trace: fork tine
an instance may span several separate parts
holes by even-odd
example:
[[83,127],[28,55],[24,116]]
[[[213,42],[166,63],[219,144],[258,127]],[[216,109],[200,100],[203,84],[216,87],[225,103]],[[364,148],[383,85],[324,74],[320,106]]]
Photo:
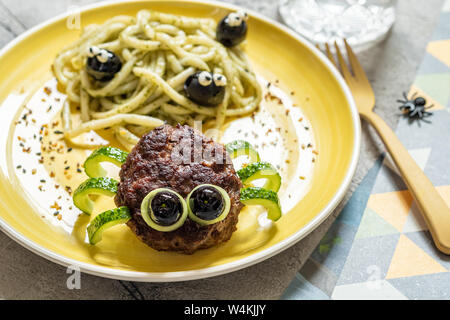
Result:
[[343,40],[345,45],[349,60],[351,66],[353,71],[353,73],[358,80],[362,80],[368,83],[369,83],[369,80],[368,80],[363,68],[362,67],[353,51],[347,42],[345,38]]
[[325,47],[327,56],[328,58],[333,64],[337,69],[339,69],[334,58],[329,46],[328,43],[325,43]]
[[334,46],[335,44],[336,52],[338,57],[339,65],[340,63],[341,72],[343,75],[346,81],[348,82],[352,81],[352,76],[343,57],[339,48],[336,41],[335,40]]

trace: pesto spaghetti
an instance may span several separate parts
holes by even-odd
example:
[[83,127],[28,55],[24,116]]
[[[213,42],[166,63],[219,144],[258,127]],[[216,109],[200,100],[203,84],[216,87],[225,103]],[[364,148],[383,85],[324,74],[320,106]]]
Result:
[[[119,142],[129,150],[143,133],[163,124],[163,122],[187,124],[193,126],[195,121],[206,123],[217,129],[221,128],[227,117],[245,115],[257,109],[262,98],[262,90],[240,45],[218,42],[217,24],[213,19],[191,18],[143,10],[136,17],[126,16],[117,16],[100,25],[91,25],[85,28],[79,40],[62,50],[55,59],[53,69],[59,84],[66,88],[67,98],[62,113],[66,139],[82,147],[90,147],[90,143],[76,143],[72,139],[88,131],[108,128],[114,132]],[[190,96],[186,91],[187,84],[195,76],[199,86],[213,86],[216,91],[222,94],[219,104],[217,99],[213,100],[214,105],[200,104],[194,93]],[[239,20],[244,24],[248,15],[241,13],[233,13],[223,19],[229,28],[237,28]],[[79,107],[82,123],[74,129],[71,124],[71,105]],[[112,70],[113,74],[102,73],[105,66]],[[92,64],[96,69],[92,72]]]

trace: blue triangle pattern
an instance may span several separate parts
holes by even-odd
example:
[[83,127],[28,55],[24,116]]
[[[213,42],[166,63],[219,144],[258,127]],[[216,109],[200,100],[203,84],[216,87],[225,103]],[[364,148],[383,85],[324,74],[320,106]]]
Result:
[[450,272],[444,272],[446,273],[441,273],[399,278],[386,280],[390,283],[403,294],[410,299],[417,300],[450,300],[450,293],[449,289],[450,279]]
[[384,160],[384,155],[378,159],[373,167],[369,171],[359,186],[355,191],[346,205],[341,212],[339,216],[336,221],[340,222],[357,229],[358,228],[367,203],[374,185],[376,178]]
[[341,212],[340,216],[338,217],[311,256],[315,260],[319,263],[324,265],[338,277],[344,266],[346,259],[351,248],[373,186],[378,173],[382,165],[384,157],[382,156],[376,162],[364,178],[360,185],[355,191]]
[[331,298],[303,277],[301,274],[297,273],[296,276],[291,283],[282,296],[280,300],[328,300]]
[[450,69],[450,68],[441,61],[432,55],[428,53],[427,53],[419,69],[419,74],[423,75],[426,74],[432,74],[443,73],[446,69],[448,73]]

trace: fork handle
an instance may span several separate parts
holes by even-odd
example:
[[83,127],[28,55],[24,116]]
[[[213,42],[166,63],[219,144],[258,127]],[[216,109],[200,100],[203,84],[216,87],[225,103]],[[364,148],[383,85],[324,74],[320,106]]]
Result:
[[373,126],[377,131],[396,165],[415,200],[426,222],[433,239],[438,249],[445,254],[450,255],[450,209],[427,177],[414,160],[393,131],[380,116],[373,112],[360,115]]

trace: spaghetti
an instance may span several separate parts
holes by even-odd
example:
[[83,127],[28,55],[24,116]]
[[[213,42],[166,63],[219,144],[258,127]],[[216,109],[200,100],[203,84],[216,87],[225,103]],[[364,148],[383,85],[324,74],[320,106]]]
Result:
[[[91,25],[86,27],[79,40],[67,47],[59,53],[54,62],[54,73],[60,84],[66,89],[67,99],[62,112],[66,139],[76,144],[72,139],[88,131],[109,128],[115,133],[118,140],[128,149],[134,145],[141,134],[160,125],[165,121],[172,123],[186,123],[193,126],[195,121],[211,124],[215,129],[220,129],[228,117],[241,116],[252,112],[257,109],[262,98],[262,91],[245,55],[240,46],[228,48],[216,40],[216,22],[212,19],[199,19],[141,10],[136,17],[124,16],[117,16],[107,21],[102,25]],[[201,106],[189,99],[184,92],[184,85],[187,79],[199,70],[223,74],[227,79],[224,100],[216,107]],[[86,61],[93,47],[110,51],[119,57],[122,64],[121,69],[107,82],[97,81],[86,72]],[[79,106],[82,124],[76,128],[72,128],[70,121],[70,105]],[[88,147],[89,144],[80,143],[80,147]]]

